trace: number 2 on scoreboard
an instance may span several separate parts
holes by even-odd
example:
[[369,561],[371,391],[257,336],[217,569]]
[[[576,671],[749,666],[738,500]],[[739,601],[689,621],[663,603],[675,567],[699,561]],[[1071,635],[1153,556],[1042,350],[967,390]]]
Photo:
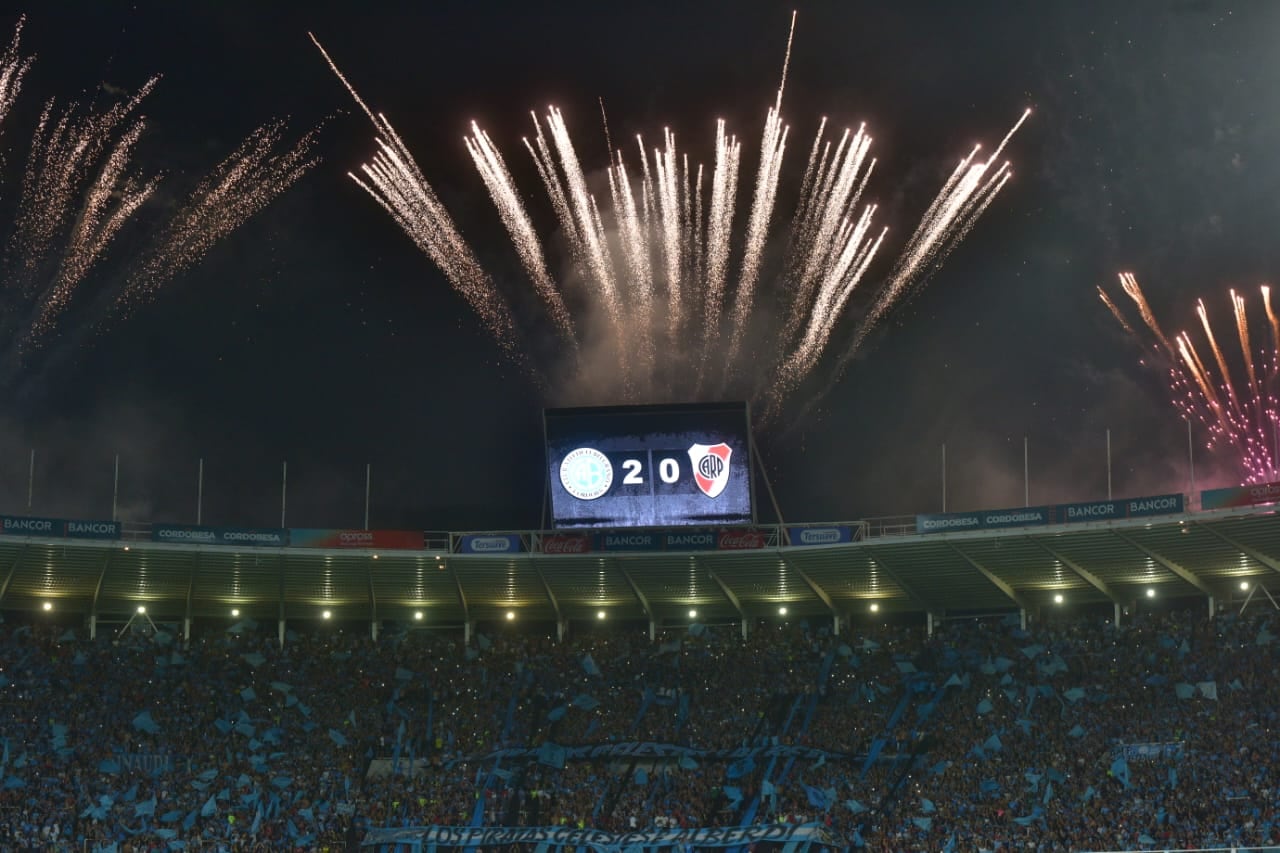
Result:
[[622,482],[627,485],[644,485],[644,480],[642,473],[643,466],[641,461],[637,459],[626,459],[622,461],[621,466],[626,472]]

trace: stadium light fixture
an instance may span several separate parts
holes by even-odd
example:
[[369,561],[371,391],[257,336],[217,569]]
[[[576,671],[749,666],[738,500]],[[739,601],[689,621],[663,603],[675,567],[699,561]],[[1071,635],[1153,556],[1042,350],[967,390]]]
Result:
[[414,616],[415,621],[421,621],[424,617],[423,611],[419,610],[420,611],[415,611]]
[[1154,598],[1156,594],[1155,589],[1149,587],[1146,591],[1146,596],[1149,598]]
[[331,619],[331,610],[324,610],[322,613],[322,617],[325,621]]
[[123,545],[123,550],[126,551],[126,552],[130,550],[130,546],[126,545],[124,547]]
[[779,606],[778,611],[779,615],[785,616],[788,612],[786,606]]
[[379,555],[377,554],[373,554],[372,557],[373,560],[375,560],[379,559]]
[[693,619],[697,617],[697,609],[690,609],[688,613],[689,619]]
[[135,611],[139,614],[146,614],[146,607],[143,605],[138,605]]
[[45,601],[42,606],[43,610],[47,612],[52,610],[53,606],[52,602]]
[[598,620],[602,620],[606,619],[606,612],[603,610],[599,610],[596,615]]
[[1240,590],[1249,590],[1249,581],[1240,581]]
[[509,621],[513,621],[515,618],[515,611],[506,611],[506,619]]
[[1055,604],[1060,604],[1064,603],[1064,596],[1060,593],[1054,595],[1054,600],[1053,598]]
[[238,608],[234,608],[229,612],[233,618],[238,618],[240,615],[240,611]]
[[876,602],[872,602],[869,607],[871,613],[875,613],[879,611],[879,604]]

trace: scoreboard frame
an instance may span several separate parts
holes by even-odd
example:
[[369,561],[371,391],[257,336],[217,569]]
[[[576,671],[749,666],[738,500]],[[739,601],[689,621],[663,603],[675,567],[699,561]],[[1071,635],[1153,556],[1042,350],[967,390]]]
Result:
[[[650,404],[564,407],[543,408],[542,421],[544,460],[544,483],[541,522],[543,529],[570,530],[605,529],[637,529],[641,527],[710,527],[758,524],[758,511],[756,489],[757,472],[764,474],[758,467],[757,449],[753,431],[749,402]],[[553,484],[551,437],[548,428],[549,419],[628,417],[654,418],[669,415],[685,418],[701,414],[722,418],[728,416],[740,419],[746,454],[745,468],[747,479],[747,501],[749,505],[749,519],[721,523],[692,521],[653,525],[634,525],[620,524],[613,528],[602,525],[557,525],[552,492]]]

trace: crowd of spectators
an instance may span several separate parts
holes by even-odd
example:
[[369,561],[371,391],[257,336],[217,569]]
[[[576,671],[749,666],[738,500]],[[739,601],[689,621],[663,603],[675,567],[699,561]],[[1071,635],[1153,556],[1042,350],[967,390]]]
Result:
[[[372,827],[436,825],[578,826],[610,830],[820,822],[844,845],[881,850],[1108,850],[1279,844],[1280,677],[1271,614],[1220,614],[1211,622],[1198,610],[1136,616],[1122,627],[1087,617],[1021,627],[1015,617],[947,621],[928,638],[922,626],[880,625],[837,636],[805,621],[758,623],[744,641],[734,626],[674,628],[652,642],[642,630],[593,631],[561,642],[511,629],[471,637],[423,630],[389,631],[376,642],[360,631],[289,632],[285,642],[251,620],[183,640],[170,630],[140,622],[91,642],[84,631],[28,620],[0,624],[0,847],[7,849],[349,849]],[[627,743],[675,744],[704,750],[783,745],[822,750],[823,756],[733,763],[715,758],[547,760],[539,746]]]

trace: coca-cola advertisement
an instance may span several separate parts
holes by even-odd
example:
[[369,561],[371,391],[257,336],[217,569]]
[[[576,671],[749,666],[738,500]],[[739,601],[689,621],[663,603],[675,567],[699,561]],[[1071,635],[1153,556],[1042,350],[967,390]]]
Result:
[[738,550],[761,549],[767,547],[767,533],[753,529],[726,529],[719,532],[718,545],[719,550]]
[[590,537],[586,535],[574,534],[555,534],[542,537],[542,553],[547,554],[583,554],[588,553],[592,550]]

